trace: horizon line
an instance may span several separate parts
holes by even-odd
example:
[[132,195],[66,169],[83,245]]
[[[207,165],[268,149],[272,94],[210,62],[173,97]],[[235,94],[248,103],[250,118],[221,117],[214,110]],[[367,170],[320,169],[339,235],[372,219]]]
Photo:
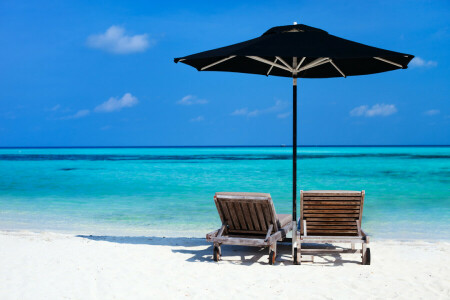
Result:
[[[0,149],[64,149],[77,148],[81,149],[96,148],[285,148],[292,148],[292,145],[286,145],[283,144],[279,145],[192,145],[184,146],[186,145],[169,146],[165,145],[155,146],[92,146],[0,146]],[[450,147],[450,145],[444,145],[446,144],[438,145],[440,144],[432,145],[428,144],[428,145],[421,144],[401,145],[387,144],[385,145],[297,145],[298,148],[325,147]]]

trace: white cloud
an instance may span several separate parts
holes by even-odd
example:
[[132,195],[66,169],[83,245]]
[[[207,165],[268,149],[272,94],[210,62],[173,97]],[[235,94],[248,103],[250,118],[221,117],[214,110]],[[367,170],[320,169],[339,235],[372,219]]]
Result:
[[61,117],[62,120],[77,119],[85,117],[89,115],[90,114],[90,110],[86,109],[83,109],[76,112],[75,114],[63,117]]
[[204,117],[202,116],[197,116],[199,117],[193,118],[189,121],[194,122],[199,122],[204,121]]
[[230,114],[234,116],[241,115],[247,115],[248,111],[248,108],[244,108],[240,109],[237,109],[233,112]]
[[[99,113],[105,113],[117,111],[121,110],[122,108],[134,106],[138,104],[138,99],[134,96],[129,93],[126,93],[119,99],[112,97],[106,101],[96,107],[93,111]],[[92,111],[88,109],[83,109],[78,111],[74,114],[65,116],[58,118],[61,120],[79,119],[88,116]],[[64,112],[71,111],[67,109],[62,110],[60,105],[56,105],[56,106],[49,110],[55,111]],[[103,130],[107,130],[109,126],[105,126],[100,129]]]
[[207,104],[208,102],[208,100],[204,99],[198,99],[197,96],[193,95],[186,95],[180,100],[176,102],[177,104],[182,105],[186,105],[203,104]]
[[125,29],[119,26],[112,26],[107,29],[105,33],[101,34],[97,34],[89,36],[87,40],[87,45],[92,48],[103,50],[111,53],[118,54],[127,54],[131,53],[142,52],[149,48],[155,42],[149,39],[147,34],[135,35],[131,36],[125,34]]
[[291,114],[291,112],[287,112],[285,113],[281,113],[277,115],[277,117],[283,119],[289,117]]
[[367,105],[363,105],[355,108],[350,111],[350,115],[353,116],[363,116],[367,117],[382,116],[388,116],[393,114],[397,112],[397,109],[394,104],[376,104],[371,107]]
[[[240,116],[255,117],[264,114],[276,113],[280,112],[286,108],[288,104],[289,103],[279,100],[277,100],[273,106],[263,109],[257,109],[250,111],[246,108],[237,109],[233,112],[230,114],[233,116]],[[287,114],[289,112],[284,112],[286,113],[282,113],[278,114],[278,118],[281,115]],[[284,116],[287,117],[288,115]]]
[[424,58],[419,57],[415,57],[410,63],[409,66],[414,67],[433,67],[437,66],[437,62],[435,61],[429,60],[429,61],[422,59]]
[[364,106],[360,106],[355,108],[350,111],[350,115],[353,116],[360,116],[364,115],[367,110],[368,110],[368,106],[366,105],[362,105]]
[[129,93],[126,93],[119,99],[115,97],[111,97],[106,101],[96,107],[95,110],[97,112],[109,112],[118,111],[126,107],[132,107],[138,104],[138,98]]
[[251,111],[247,113],[247,116],[250,117],[255,117],[261,114],[261,111],[257,109],[252,111]]
[[430,109],[432,110],[425,111],[424,114],[428,116],[433,116],[439,114],[440,114],[440,110],[436,109]]
[[55,112],[64,113],[68,113],[72,111],[71,109],[67,107],[63,107],[62,105],[58,104],[57,104],[52,107],[48,108],[45,108],[45,111]]

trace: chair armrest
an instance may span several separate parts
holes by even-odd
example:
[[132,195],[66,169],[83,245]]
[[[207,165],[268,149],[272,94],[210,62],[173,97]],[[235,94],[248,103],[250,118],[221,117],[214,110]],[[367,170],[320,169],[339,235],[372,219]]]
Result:
[[366,241],[366,243],[369,243],[369,237],[361,228],[361,232],[362,236]]
[[208,240],[212,238],[212,237],[216,237],[219,231],[219,229],[215,230],[206,234],[206,239]]

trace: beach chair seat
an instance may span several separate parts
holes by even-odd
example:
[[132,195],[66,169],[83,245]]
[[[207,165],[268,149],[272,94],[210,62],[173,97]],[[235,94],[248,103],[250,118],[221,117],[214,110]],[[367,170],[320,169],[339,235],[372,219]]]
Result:
[[[366,247],[369,242],[369,238],[361,228],[361,223],[364,201],[365,191],[300,191],[300,215],[299,224],[300,228],[297,232],[297,261],[300,265],[302,253],[321,253],[332,252],[355,253],[361,253],[362,265],[370,265],[370,249]],[[302,249],[302,244],[306,243],[313,244],[338,243],[351,243],[351,249]],[[361,249],[355,250],[355,243],[361,243]]]
[[285,238],[287,233],[292,230],[292,216],[288,214],[276,214],[273,202],[269,193],[255,193],[219,192],[215,194],[214,199],[222,224],[220,228],[206,235],[206,241],[214,243],[213,252],[213,257],[216,262],[221,258],[221,244],[253,246],[262,247],[269,247],[269,264],[274,264],[276,256],[276,248],[277,242]]

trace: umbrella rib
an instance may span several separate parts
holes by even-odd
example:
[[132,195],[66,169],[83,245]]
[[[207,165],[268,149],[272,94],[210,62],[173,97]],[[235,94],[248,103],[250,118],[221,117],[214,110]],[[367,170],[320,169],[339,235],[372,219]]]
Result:
[[299,69],[299,71],[303,71],[311,68],[316,67],[325,63],[329,62],[330,59],[328,58],[319,58],[312,62]]
[[400,68],[402,68],[404,67],[400,64],[398,64],[389,60],[379,57],[375,57],[373,58],[390,64],[391,64]]
[[340,74],[345,78],[346,78],[346,76],[337,66],[333,61],[334,60],[329,59],[331,60],[329,61]]
[[257,56],[245,56],[247,57],[254,60],[264,63],[268,64],[269,65],[274,66],[287,71],[290,72],[292,71],[288,68],[287,68],[284,66],[274,63],[270,61]]
[[291,66],[284,61],[281,57],[277,56],[276,57],[277,59],[281,61],[284,65],[292,71],[294,71]]
[[205,70],[211,67],[226,61],[235,57],[236,57],[236,55],[232,55],[232,56],[227,57],[223,59],[217,61],[206,66],[201,68],[201,71]]
[[319,58],[311,62],[303,67],[299,68],[299,71],[302,71],[313,67],[317,65],[325,60],[329,59],[327,58],[322,57],[320,58]]
[[297,66],[295,71],[299,71],[300,68],[302,64],[306,58],[307,57],[303,57],[300,62]]
[[[273,67],[273,65],[271,65],[266,75],[267,77],[271,71]],[[274,63],[276,63],[278,59],[277,57],[274,61]]]

